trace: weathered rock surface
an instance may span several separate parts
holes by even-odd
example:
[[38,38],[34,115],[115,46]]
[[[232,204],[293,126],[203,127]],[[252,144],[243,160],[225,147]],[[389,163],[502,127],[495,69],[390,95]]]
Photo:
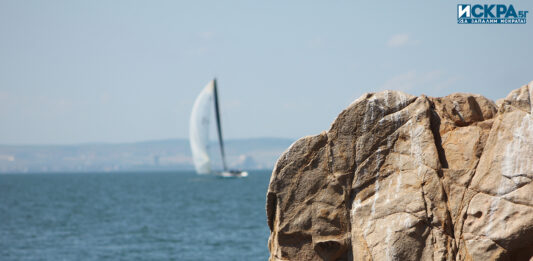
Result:
[[318,135],[305,137],[295,142],[279,159],[273,172],[267,196],[267,218],[271,233],[269,241],[270,260],[532,260],[533,253],[533,82],[512,92],[498,104],[478,95],[459,93],[440,98],[422,96],[417,97],[395,91],[365,94],[354,102],[337,117],[329,130]]

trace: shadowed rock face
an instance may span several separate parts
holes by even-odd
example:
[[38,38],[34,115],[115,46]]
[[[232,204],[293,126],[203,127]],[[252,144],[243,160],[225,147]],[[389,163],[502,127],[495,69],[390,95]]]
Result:
[[533,129],[533,82],[510,93],[498,106],[483,96],[459,93],[440,98],[421,96],[417,97],[395,91],[364,94],[340,114],[327,132],[299,139],[279,158],[272,175],[267,195],[267,218],[271,233],[269,240],[270,260],[530,260],[533,255]]

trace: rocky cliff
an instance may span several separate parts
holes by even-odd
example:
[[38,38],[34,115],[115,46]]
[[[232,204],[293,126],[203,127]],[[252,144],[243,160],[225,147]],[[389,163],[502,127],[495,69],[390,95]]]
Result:
[[459,93],[440,98],[422,96],[418,97],[395,91],[388,91],[366,94],[355,101],[337,117],[328,131],[299,139],[279,158],[272,175],[267,195],[267,219],[271,232],[269,240],[270,260],[531,260],[533,253],[533,82],[510,93],[506,98],[495,103],[483,96]]

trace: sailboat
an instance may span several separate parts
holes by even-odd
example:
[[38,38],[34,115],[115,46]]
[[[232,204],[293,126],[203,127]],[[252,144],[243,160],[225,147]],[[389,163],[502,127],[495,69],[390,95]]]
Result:
[[[248,175],[247,171],[234,170],[229,170],[227,166],[224,148],[221,123],[219,103],[217,89],[217,83],[216,79],[212,79],[204,88],[195,100],[192,111],[190,121],[190,127],[189,131],[190,145],[193,157],[194,166],[198,174],[213,174],[220,177],[228,178],[247,177]],[[214,104],[215,119],[219,145],[223,169],[222,171],[214,171],[212,168],[212,160],[208,152],[209,145],[210,115]]]

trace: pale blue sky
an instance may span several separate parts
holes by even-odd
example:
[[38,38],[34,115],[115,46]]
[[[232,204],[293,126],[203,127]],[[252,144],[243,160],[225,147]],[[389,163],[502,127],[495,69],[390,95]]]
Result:
[[85,142],[122,142],[187,137],[190,110],[197,94],[212,77],[218,76],[222,106],[224,134],[227,138],[268,137],[296,138],[326,130],[340,111],[365,92],[395,89],[418,95],[440,96],[459,91],[483,94],[492,99],[503,97],[510,91],[533,80],[533,1],[508,1],[518,10],[530,10],[530,18],[527,25],[457,25],[457,3],[473,3],[462,1],[395,1],[375,3],[368,1],[207,1],[12,1],[1,0],[0,8],[0,144],[65,144]]

